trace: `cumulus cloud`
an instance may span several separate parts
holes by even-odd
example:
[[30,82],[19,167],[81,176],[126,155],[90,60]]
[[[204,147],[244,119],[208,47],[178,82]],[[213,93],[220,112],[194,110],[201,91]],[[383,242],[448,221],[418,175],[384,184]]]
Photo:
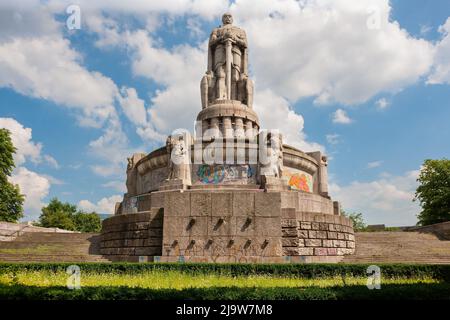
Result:
[[419,170],[406,172],[404,175],[398,176],[384,174],[380,179],[366,182],[354,181],[347,185],[342,185],[335,183],[330,183],[330,193],[334,199],[340,201],[343,208],[349,212],[361,212],[368,224],[385,224],[393,226],[415,225],[417,221],[416,215],[419,213],[420,209],[419,205],[413,201],[415,190],[417,187],[417,178],[419,174]]
[[432,84],[450,84],[450,16],[443,25],[439,27],[439,31],[440,31],[442,35],[442,39],[437,43],[435,56],[433,70],[428,78],[427,83]]
[[24,127],[21,123],[12,118],[0,118],[0,128],[4,128],[8,129],[11,133],[11,139],[13,144],[17,149],[14,155],[14,161],[16,166],[19,166],[23,164],[28,160],[29,160],[36,164],[40,163],[44,161],[54,168],[58,168],[59,166],[56,160],[51,156],[46,154],[42,154],[42,144],[32,141],[32,129]]
[[96,203],[92,203],[91,201],[87,200],[83,200],[79,201],[78,206],[78,207],[84,211],[89,212],[90,212],[94,211],[98,213],[113,214],[114,212],[115,204],[122,201],[122,196],[120,195],[114,195],[112,196],[103,198]]
[[352,121],[344,110],[340,109],[338,109],[333,113],[332,118],[333,123],[344,124],[350,124]]
[[21,193],[25,195],[24,210],[24,219],[29,220],[36,220],[39,216],[41,212],[41,208],[44,206],[43,199],[48,195],[51,185],[51,183],[48,178],[35,172],[29,170],[24,167],[20,167],[14,171],[10,179],[12,183],[19,185]]
[[[397,22],[389,19],[391,8],[388,0],[364,0],[355,2],[330,0],[314,1],[261,1],[253,2],[238,0],[230,7],[238,23],[246,29],[250,40],[250,57],[259,87],[269,88],[292,101],[305,97],[316,97],[316,104],[326,104],[336,102],[344,104],[361,104],[380,92],[395,92],[415,82],[429,71],[433,58],[433,49],[431,44],[424,40],[411,37]],[[375,27],[371,27],[370,19],[378,20]]]
[[284,98],[275,94],[271,90],[267,89],[256,94],[254,108],[260,119],[261,128],[266,129],[278,129],[283,135],[284,142],[300,149],[306,152],[319,150],[324,151],[324,147],[316,143],[306,141],[306,136],[303,131],[304,121],[303,117],[295,112],[290,106],[288,101]]

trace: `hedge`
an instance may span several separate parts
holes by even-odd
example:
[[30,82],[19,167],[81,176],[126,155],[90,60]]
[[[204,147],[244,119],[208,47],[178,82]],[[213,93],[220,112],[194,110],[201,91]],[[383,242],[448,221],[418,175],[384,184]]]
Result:
[[[326,278],[338,276],[367,277],[366,271],[369,264],[223,264],[201,263],[76,263],[81,268],[82,272],[97,273],[113,273],[117,274],[136,273],[157,270],[165,271],[166,270],[178,271],[190,274],[214,274],[235,276],[258,275],[268,275],[272,276],[306,278]],[[393,264],[377,264],[381,269],[382,277],[391,278],[410,278],[427,277],[450,283],[450,265]],[[22,271],[38,271],[45,270],[54,272],[66,270],[68,266],[75,263],[0,263],[0,274]]]
[[365,286],[351,286],[322,288],[318,287],[298,288],[276,287],[269,288],[231,287],[190,288],[181,290],[171,289],[155,289],[120,287],[85,287],[79,290],[70,290],[64,287],[32,287],[20,285],[14,285],[10,286],[0,285],[0,300],[15,300],[19,299],[38,300],[171,300],[175,299],[182,300],[300,300],[357,300],[366,299],[375,300],[379,299],[390,300],[410,299],[418,300],[429,299],[450,300],[450,283],[424,284],[392,284],[382,285],[381,290],[370,290]]

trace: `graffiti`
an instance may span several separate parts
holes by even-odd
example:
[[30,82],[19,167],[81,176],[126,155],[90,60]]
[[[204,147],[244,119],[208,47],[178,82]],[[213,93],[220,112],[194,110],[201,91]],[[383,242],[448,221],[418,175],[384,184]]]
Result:
[[313,192],[313,181],[312,176],[303,172],[291,172],[287,171],[282,174],[288,178],[288,185],[289,185],[291,189],[303,191],[308,192]]
[[246,179],[254,177],[253,169],[248,165],[208,165],[204,164],[199,166],[197,172],[197,176],[202,183],[209,184],[216,184],[226,182],[230,182],[242,179]]

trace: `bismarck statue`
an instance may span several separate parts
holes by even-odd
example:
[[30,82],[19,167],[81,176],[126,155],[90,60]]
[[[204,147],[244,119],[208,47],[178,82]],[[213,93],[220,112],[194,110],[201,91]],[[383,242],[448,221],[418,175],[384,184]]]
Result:
[[117,204],[114,216],[103,221],[101,240],[101,253],[113,261],[142,261],[243,262],[338,262],[346,255],[354,253],[355,240],[351,221],[340,214],[339,203],[332,200],[328,194],[327,157],[320,152],[305,152],[284,143],[281,133],[276,130],[261,130],[258,117],[252,107],[253,88],[248,69],[248,51],[249,45],[245,31],[233,25],[233,17],[227,13],[222,16],[222,25],[212,31],[209,40],[206,72],[201,81],[201,107],[196,119],[195,134],[185,129],[176,130],[167,139],[165,145],[147,154],[135,154],[128,159],[127,178],[123,201]]
[[216,100],[236,100],[241,102],[251,108],[253,100],[253,84],[251,80],[248,76],[248,45],[245,31],[233,25],[233,19],[230,13],[225,13],[222,18],[223,25],[213,30],[209,38],[208,51],[208,65],[206,73],[201,82],[201,93],[202,107],[205,108]]

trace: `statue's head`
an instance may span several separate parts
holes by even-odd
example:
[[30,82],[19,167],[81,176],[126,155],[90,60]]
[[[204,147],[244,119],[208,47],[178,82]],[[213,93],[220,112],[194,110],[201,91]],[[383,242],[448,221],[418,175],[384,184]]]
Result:
[[231,14],[229,13],[224,13],[222,17],[222,21],[223,25],[225,25],[232,24],[233,22],[233,18]]

